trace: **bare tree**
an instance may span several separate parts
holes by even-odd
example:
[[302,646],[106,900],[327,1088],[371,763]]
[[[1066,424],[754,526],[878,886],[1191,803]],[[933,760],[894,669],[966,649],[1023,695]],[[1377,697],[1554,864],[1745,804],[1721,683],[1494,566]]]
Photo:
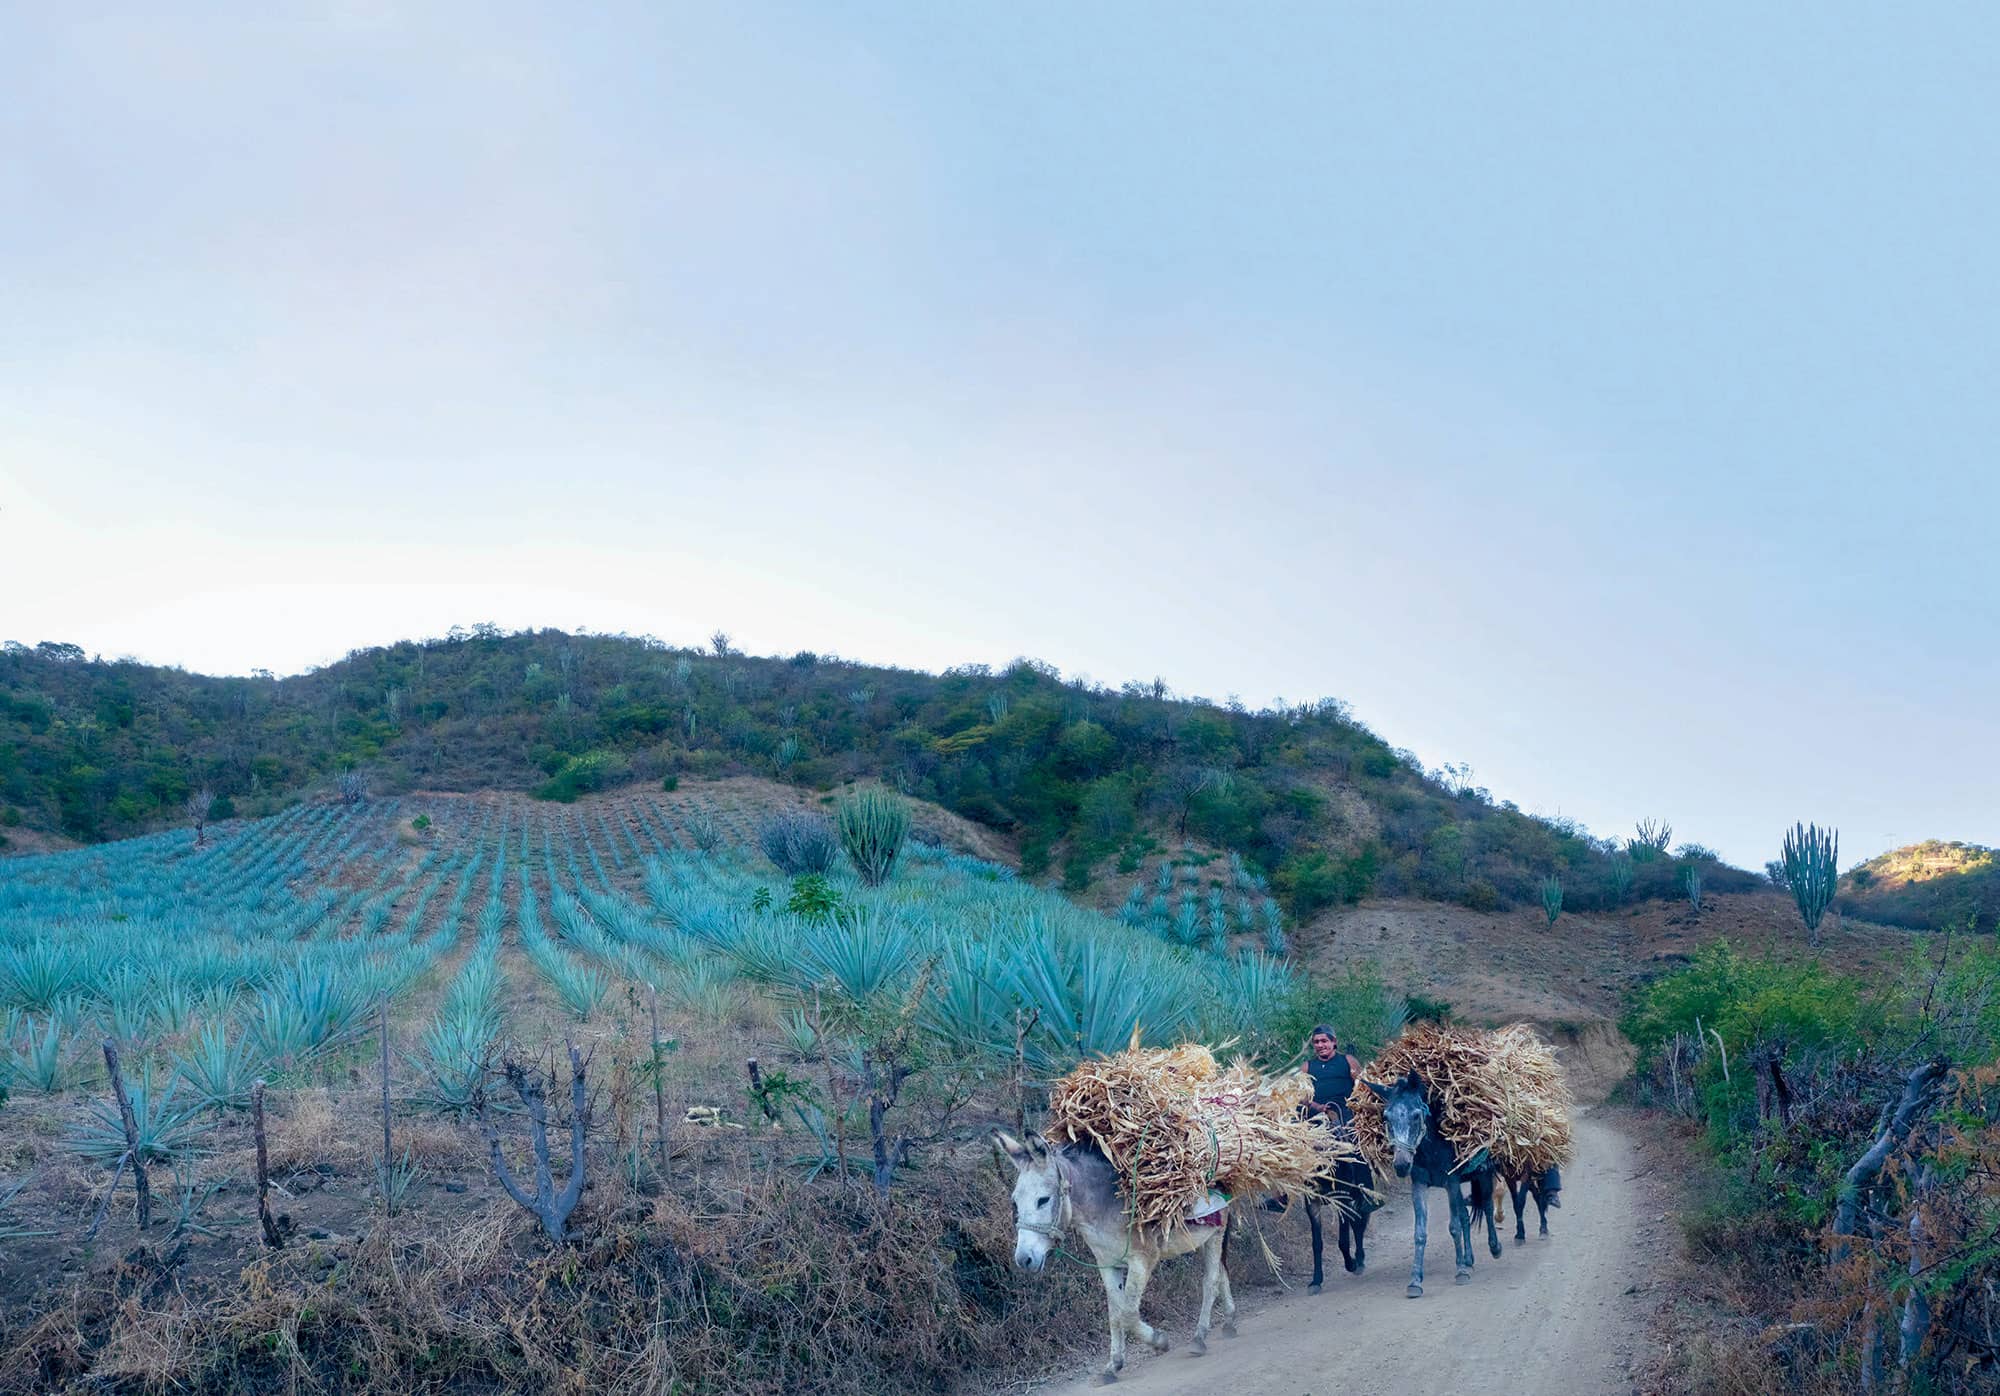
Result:
[[201,847],[205,841],[205,831],[210,811],[216,800],[214,792],[209,786],[203,785],[190,794],[185,800],[185,810],[194,827],[196,847]]
[[1196,800],[1206,791],[1227,786],[1229,774],[1220,768],[1185,764],[1169,769],[1163,783],[1163,791],[1176,813],[1177,837],[1185,841],[1187,834],[1187,823]]
[[725,631],[719,629],[710,636],[710,644],[713,655],[718,658],[727,657],[735,653],[732,637]]
[[365,776],[360,771],[351,770],[341,773],[336,782],[336,787],[343,805],[351,808],[357,805],[367,796],[367,785]]
[[586,1176],[586,1139],[591,1119],[586,1084],[588,1058],[572,1043],[566,1042],[570,1071],[570,1173],[560,1193],[553,1181],[548,1131],[547,1090],[540,1071],[532,1073],[515,1059],[504,1060],[503,1072],[529,1119],[533,1157],[532,1194],[518,1181],[504,1158],[500,1138],[481,1088],[476,1105],[478,1118],[488,1140],[491,1164],[503,1188],[516,1203],[536,1216],[549,1238],[559,1243],[567,1240],[566,1223],[581,1196]]

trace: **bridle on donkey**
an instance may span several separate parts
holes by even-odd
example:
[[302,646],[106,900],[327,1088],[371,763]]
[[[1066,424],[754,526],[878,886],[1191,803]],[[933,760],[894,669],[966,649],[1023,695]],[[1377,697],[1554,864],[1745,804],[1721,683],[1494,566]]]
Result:
[[1129,1216],[1125,1230],[1125,1251],[1113,1262],[1105,1263],[1076,1254],[1062,1244],[1063,1233],[1075,1219],[1069,1179],[1053,1149],[1050,1158],[1056,1175],[1057,1185],[1055,1216],[1051,1223],[1042,1223],[1016,1218],[1017,1230],[1042,1236],[1050,1243],[1050,1253],[1099,1271],[1122,1269],[1132,1253],[1132,1235],[1134,1228]]

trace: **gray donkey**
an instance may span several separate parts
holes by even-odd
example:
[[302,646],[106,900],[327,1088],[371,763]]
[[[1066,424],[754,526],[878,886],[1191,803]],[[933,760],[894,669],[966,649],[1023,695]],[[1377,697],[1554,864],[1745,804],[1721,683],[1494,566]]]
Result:
[[1017,1229],[1015,1265],[1026,1271],[1042,1271],[1072,1225],[1092,1255],[1107,1293],[1110,1354],[1100,1379],[1112,1383],[1125,1364],[1127,1333],[1158,1351],[1166,1351],[1169,1341],[1140,1317],[1140,1304],[1150,1277],[1161,1261],[1194,1252],[1201,1252],[1205,1265],[1199,1318],[1189,1350],[1198,1355],[1206,1352],[1206,1339],[1218,1295],[1223,1305],[1222,1335],[1236,1337],[1233,1293],[1222,1261],[1228,1228],[1226,1211],[1222,1224],[1161,1227],[1132,1225],[1120,1196],[1119,1175],[1102,1153],[1086,1143],[1054,1147],[1036,1133],[1021,1141],[997,1131],[994,1140],[1016,1167],[1017,1179],[1012,1195]]
[[[1485,1217],[1491,1255],[1497,1258],[1503,1254],[1495,1220],[1495,1165],[1482,1155],[1465,1168],[1457,1168],[1455,1150],[1432,1130],[1433,1104],[1429,1087],[1416,1075],[1408,1075],[1390,1087],[1364,1080],[1363,1084],[1384,1102],[1384,1126],[1391,1148],[1395,1174],[1410,1178],[1414,1218],[1414,1262],[1407,1296],[1418,1299],[1423,1293],[1423,1264],[1427,1235],[1427,1188],[1436,1187],[1446,1190],[1450,1207],[1450,1226],[1457,1264],[1456,1283],[1469,1282],[1474,1262],[1473,1225],[1477,1214]],[[1470,1184],[1470,1207],[1460,1184]]]

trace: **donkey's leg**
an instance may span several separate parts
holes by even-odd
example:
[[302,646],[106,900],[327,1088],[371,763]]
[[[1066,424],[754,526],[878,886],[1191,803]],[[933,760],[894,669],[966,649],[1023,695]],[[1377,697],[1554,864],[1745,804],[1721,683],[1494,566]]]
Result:
[[1517,1182],[1510,1178],[1506,1183],[1513,1206],[1516,1222],[1515,1242],[1517,1246],[1524,1243],[1526,1238],[1525,1225],[1525,1205],[1532,1186],[1525,1181]]
[[1128,1275],[1125,1292],[1130,1333],[1157,1352],[1164,1352],[1169,1346],[1169,1340],[1145,1322],[1140,1314],[1140,1306],[1156,1260],[1134,1253],[1128,1261]]
[[1474,1191],[1475,1199],[1482,1200],[1490,1253],[1496,1259],[1504,1255],[1496,1224],[1496,1206],[1499,1178],[1497,1173],[1487,1172],[1483,1182],[1475,1185]]
[[1534,1194],[1539,1216],[1539,1235],[1546,1237],[1549,1233],[1547,1215],[1549,1208],[1549,1200],[1547,1192],[1537,1184]]
[[1323,1232],[1318,1203],[1309,1197],[1303,1200],[1311,1234],[1313,1265],[1313,1273],[1308,1293],[1320,1293],[1323,1282]]
[[1225,1236],[1222,1248],[1222,1261],[1218,1273],[1218,1284],[1223,1310],[1222,1335],[1227,1338],[1234,1338],[1239,1335],[1234,1320],[1236,1308],[1227,1266],[1227,1243],[1229,1222],[1225,1222]]
[[1219,1277],[1221,1269],[1221,1236],[1204,1240],[1201,1247],[1204,1265],[1201,1297],[1196,1328],[1190,1346],[1190,1351],[1195,1355],[1204,1355],[1207,1350],[1206,1338],[1211,1325],[1213,1309],[1219,1289]]
[[1471,1239],[1471,1213],[1461,1185],[1455,1180],[1446,1187],[1450,1210],[1449,1230],[1453,1241],[1457,1268],[1454,1282],[1462,1284],[1470,1280],[1474,1260]]
[[1126,1274],[1121,1268],[1103,1264],[1100,1258],[1099,1273],[1107,1292],[1108,1323],[1110,1346],[1107,1362],[1099,1378],[1106,1383],[1117,1381],[1118,1372],[1125,1366],[1126,1324],[1124,1293]]
[[1414,1221],[1414,1254],[1411,1278],[1407,1291],[1408,1298],[1421,1298],[1423,1291],[1423,1264],[1427,1235],[1427,1205],[1424,1186],[1413,1174],[1411,1184]]
[[1366,1263],[1365,1238],[1370,1223],[1370,1214],[1365,1208],[1365,1200],[1357,1193],[1351,1201],[1355,1209],[1351,1216],[1343,1216],[1342,1227],[1343,1239],[1351,1233],[1353,1248],[1353,1261],[1347,1268],[1355,1275],[1365,1274]]

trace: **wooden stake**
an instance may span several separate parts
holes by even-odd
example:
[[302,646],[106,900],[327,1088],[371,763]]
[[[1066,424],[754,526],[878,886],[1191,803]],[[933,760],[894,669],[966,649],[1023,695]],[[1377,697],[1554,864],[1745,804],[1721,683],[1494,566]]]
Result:
[[648,984],[648,997],[651,1032],[651,1059],[656,1112],[657,1145],[661,1178],[661,1187],[665,1186],[668,1158],[666,1113],[664,1097],[663,1070],[656,986]]
[[1015,1011],[1016,1034],[1013,1088],[1015,1112],[1015,1138],[1024,1140],[1027,1136],[1025,1121],[1025,1039],[1039,1021],[1039,1008],[1032,1009],[1024,1022],[1021,1008],[1017,1007]]
[[393,1217],[393,1204],[391,1174],[394,1167],[391,1132],[390,1097],[390,1048],[388,999],[385,994],[380,1006],[379,1020],[381,1055],[381,1103],[383,1146],[381,1170],[381,1183],[386,1217]]
[[769,1098],[758,1060],[753,1057],[746,1060],[746,1067],[750,1085],[750,1092],[757,1102],[767,1120],[774,1123],[778,1121],[779,1117]]
[[103,1052],[118,1105],[133,1170],[137,1195],[137,1225],[140,1230],[146,1229],[150,1222],[150,1190],[148,1174],[140,1151],[135,1115],[122,1075],[117,1047],[114,1040],[108,1038],[103,1041]]
[[820,1045],[827,1078],[828,1104],[833,1131],[836,1158],[840,1180],[844,1186],[848,1179],[844,1140],[843,1112],[838,1095],[830,1042],[825,1032],[820,992],[816,985],[814,991],[812,1024],[816,1039]]
[[254,1142],[255,1146],[259,1220],[265,1243],[273,1249],[282,1248],[283,1240],[270,1208],[268,1157],[264,1102],[265,1094],[265,1083],[259,1079],[253,1086],[251,1099]]

